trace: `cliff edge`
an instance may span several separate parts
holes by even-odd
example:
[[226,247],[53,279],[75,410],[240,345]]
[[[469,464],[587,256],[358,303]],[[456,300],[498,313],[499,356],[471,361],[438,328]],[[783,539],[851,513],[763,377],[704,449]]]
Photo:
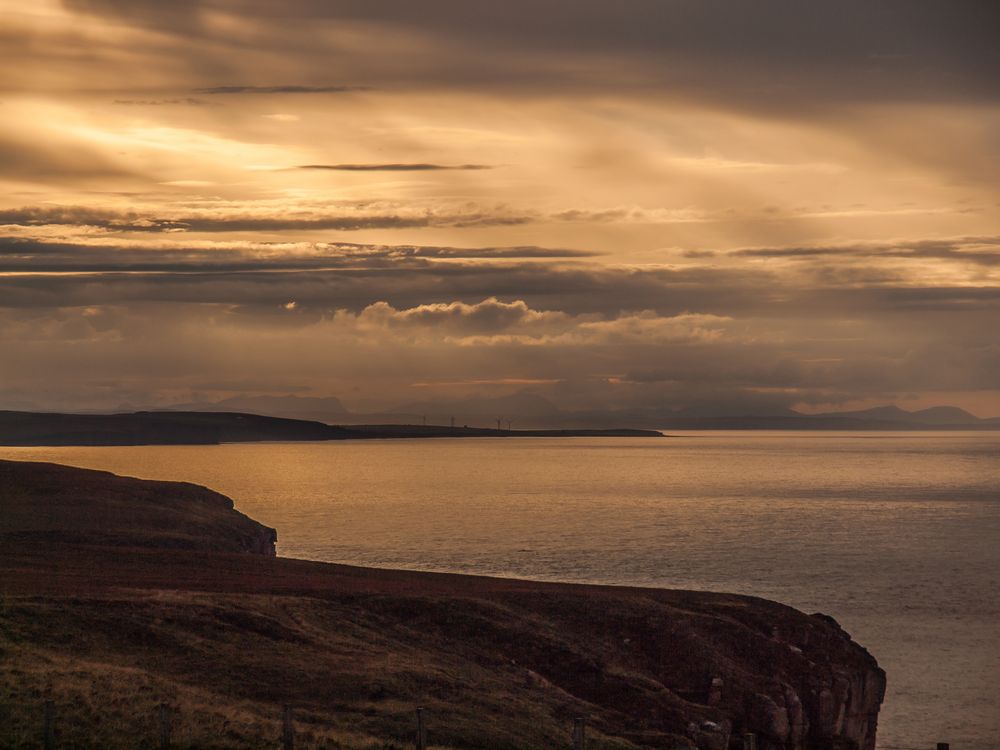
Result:
[[[805,614],[780,604],[750,597],[685,591],[563,584],[364,568],[269,557],[274,532],[235,512],[228,498],[189,484],[141,481],[63,467],[1,463],[0,471],[0,746],[35,746],[42,700],[51,699],[57,707],[59,741],[67,746],[112,748],[149,745],[156,734],[156,710],[162,700],[171,706],[176,746],[262,748],[278,744],[282,704],[295,707],[297,748],[412,748],[414,707],[423,705],[432,748],[568,748],[573,718],[587,717],[588,750],[652,748],[679,750],[736,750],[746,732],[757,734],[759,750],[872,750],[886,678],[875,659],[828,616]],[[26,526],[24,513],[48,520]]]
[[16,540],[44,543],[61,542],[145,548],[167,548],[221,552],[241,552],[275,556],[276,532],[235,510],[233,500],[219,493],[191,483],[153,481],[118,476],[108,472],[80,469],[56,464],[0,460],[0,543],[7,545]]

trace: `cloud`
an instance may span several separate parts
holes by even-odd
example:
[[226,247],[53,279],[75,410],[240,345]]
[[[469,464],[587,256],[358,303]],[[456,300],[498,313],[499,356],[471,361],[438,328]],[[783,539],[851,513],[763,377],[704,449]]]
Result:
[[[449,200],[277,201],[226,201],[207,199],[202,201],[190,200],[175,206],[131,210],[65,205],[33,205],[0,209],[0,223],[11,226],[76,225],[96,226],[115,231],[144,232],[270,232],[324,230],[352,231],[383,229],[507,227],[549,224],[639,226],[721,225],[741,228],[757,223],[786,223],[803,219],[801,211],[771,212],[765,210],[750,212],[644,208],[635,206],[600,209],[566,209],[548,212],[501,203],[487,204]],[[992,249],[998,244],[997,236],[985,235],[910,242],[906,240],[836,245],[757,247],[730,251],[702,250],[683,250],[688,258],[725,254],[732,256],[785,259],[825,256],[962,258],[989,265]],[[291,170],[368,171],[403,171],[482,170],[495,168],[488,165],[442,165],[418,163],[306,165]],[[195,187],[218,185],[210,180],[164,180],[158,184]]]
[[612,320],[582,322],[577,332],[554,338],[552,342],[571,341],[578,343],[592,343],[615,344],[638,342],[648,345],[667,342],[710,342],[722,339],[734,321],[730,317],[711,314],[685,312],[675,316],[662,316],[652,310],[644,310],[617,317]]
[[116,105],[131,106],[168,106],[173,105],[196,106],[207,106],[209,103],[203,100],[191,97],[184,97],[182,98],[160,99],[115,99],[112,103]]
[[1000,266],[1000,235],[916,240],[899,240],[877,243],[860,243],[805,247],[753,248],[732,251],[731,255],[742,257],[770,259],[810,260],[818,258],[831,258],[856,259],[866,262],[888,258],[920,260],[925,259],[948,260],[985,266]]
[[651,310],[618,312],[607,318],[595,313],[568,314],[562,311],[533,309],[523,300],[505,301],[491,297],[475,303],[457,301],[425,304],[399,309],[384,301],[375,302],[355,314],[343,310],[336,313],[334,321],[380,337],[384,342],[394,338],[412,344],[416,341],[466,347],[525,347],[574,348],[630,345],[653,346],[667,343],[719,341],[733,319],[714,315],[684,313],[674,316],[662,316]]
[[[212,240],[163,231],[176,224],[134,213],[106,212],[76,207],[38,207],[0,212],[8,236],[0,240],[0,306],[47,306],[62,294],[66,305],[90,305],[135,300],[146,294],[160,301],[276,305],[295,299],[303,309],[328,309],[337,305],[357,311],[380,300],[401,310],[447,299],[468,304],[514,296],[534,309],[609,315],[621,310],[652,310],[665,317],[693,310],[724,317],[768,318],[778,321],[838,319],[846,311],[868,323],[912,314],[930,334],[955,325],[984,330],[974,316],[994,314],[1000,302],[997,274],[1000,241],[990,236],[805,247],[756,248],[725,252],[688,254],[679,265],[614,266],[592,252],[535,246],[483,247],[241,239]],[[241,227],[251,225],[246,219],[198,217],[197,227],[210,222]],[[439,226],[455,217],[424,217],[418,220]]]
[[144,232],[269,232],[311,230],[330,230],[349,231],[403,228],[509,226],[533,223],[538,217],[471,206],[432,208],[394,204],[361,203],[342,205],[306,207],[257,207],[246,205],[223,209],[203,209],[196,212],[169,215],[72,206],[37,206],[0,210],[0,224],[37,226],[47,224],[96,226],[117,231]]
[[522,299],[504,303],[494,296],[473,304],[457,302],[425,304],[402,310],[398,310],[383,300],[366,307],[356,318],[360,325],[392,329],[424,329],[438,336],[460,334],[460,336],[490,334],[513,329],[537,328],[563,321],[566,317],[563,313],[532,310]]
[[309,170],[356,171],[467,171],[488,170],[496,168],[490,165],[474,164],[444,165],[431,163],[385,163],[383,164],[314,164],[297,166],[296,169]]
[[285,382],[291,369],[307,388],[384,398],[410,385],[532,383],[568,404],[605,403],[637,408],[738,395],[740,403],[830,402],[919,392],[996,390],[997,358],[993,321],[1000,315],[1000,212],[994,171],[1000,113],[1000,50],[994,40],[1000,7],[975,0],[800,1],[629,0],[546,0],[514,4],[439,0],[286,0],[62,0],[38,12],[11,14],[0,33],[0,66],[17,71],[0,100],[0,338],[0,381],[7,390],[71,400],[145,393],[159,398],[199,383]]
[[[921,314],[911,321],[897,320],[901,326],[920,325],[930,334],[960,324],[974,331],[986,330],[975,316],[990,315],[1000,306],[1000,286],[992,275],[994,266],[964,260],[968,250],[956,251],[957,260],[896,257],[891,242],[883,259],[855,264],[832,262],[826,255],[794,257],[790,263],[770,257],[734,255],[732,263],[718,263],[718,256],[689,260],[684,265],[617,266],[596,262],[594,256],[580,251],[537,247],[461,247],[323,242],[277,242],[246,239],[222,241],[187,239],[185,235],[136,233],[128,239],[98,230],[71,240],[43,234],[59,227],[23,225],[21,231],[43,235],[0,238],[0,306],[45,306],[62,297],[64,306],[115,303],[148,297],[166,302],[277,305],[295,299],[302,309],[363,308],[381,300],[401,310],[447,299],[468,304],[514,295],[533,309],[612,315],[621,310],[652,310],[661,316],[674,316],[693,310],[724,317],[771,319],[783,326],[843,317],[845,311],[865,325],[891,317]],[[74,211],[54,218],[85,222],[87,215]],[[981,237],[975,245],[951,244],[987,252]],[[926,250],[937,252],[949,243],[932,241]],[[896,244],[918,248],[918,241]]]
[[[521,299],[484,298],[474,302],[450,301],[404,306],[377,301],[354,312],[335,306],[322,311],[289,297],[266,308],[259,303],[175,305],[137,296],[132,301],[77,307],[59,307],[67,298],[54,294],[55,307],[44,311],[0,307],[0,337],[6,353],[4,393],[57,392],[80,402],[146,390],[149,399],[177,399],[211,372],[219,388],[242,383],[248,370],[261,382],[281,382],[289,361],[295,361],[299,386],[355,392],[390,403],[402,401],[412,383],[422,391],[453,396],[459,385],[502,392],[529,382],[565,408],[673,408],[709,402],[727,409],[781,409],[796,403],[882,397],[913,391],[993,389],[1000,370],[1000,352],[988,331],[966,332],[964,340],[946,343],[932,335],[905,342],[884,335],[884,322],[868,321],[858,328],[874,336],[867,345],[844,337],[844,328],[832,324],[774,331],[773,322],[688,311],[672,315],[640,310],[574,314],[533,305]],[[911,320],[911,333],[923,334]],[[72,371],[72,383],[60,375]]]
[[467,248],[403,245],[367,245],[355,243],[277,242],[227,242],[162,240],[154,244],[140,241],[124,242],[96,235],[88,241],[45,240],[26,237],[0,237],[0,273],[30,273],[35,275],[79,273],[180,274],[203,273],[320,271],[376,269],[391,266],[400,270],[426,268],[430,261],[549,259],[586,258],[590,253],[572,250],[528,246]]
[[207,95],[225,95],[248,94],[266,95],[283,94],[310,94],[343,93],[371,91],[370,87],[364,86],[334,85],[319,86],[295,85],[262,86],[244,85],[230,85],[228,86],[213,86],[194,89],[195,93]]
[[182,244],[156,251],[133,246],[130,250],[96,246],[61,246],[57,243],[34,244],[7,240],[0,262],[9,272],[0,275],[0,305],[21,306],[79,305],[114,304],[142,299],[179,303],[219,303],[239,305],[280,305],[294,298],[303,309],[341,307],[358,310],[382,299],[400,308],[414,307],[444,298],[471,303],[514,292],[534,308],[607,313],[626,308],[673,310],[766,303],[754,289],[764,276],[708,268],[680,270],[607,268],[572,257],[539,263],[530,250],[473,248],[464,259],[460,249],[406,248],[339,249],[336,245],[292,252],[270,251],[260,244],[185,249]]
[[[65,0],[74,10],[111,16],[143,28],[155,28],[174,35],[188,46],[197,38],[201,58],[211,53],[208,41],[219,43],[218,56],[232,52],[223,42],[249,41],[297,59],[294,67],[310,79],[286,85],[208,85],[201,88],[210,93],[315,93],[357,89],[315,81],[316,71],[351,61],[351,70],[369,85],[394,86],[409,82],[435,87],[541,90],[559,86],[564,90],[642,90],[664,95],[720,101],[745,108],[807,110],[825,102],[947,100],[994,102],[1000,90],[994,73],[1000,62],[992,32],[1000,22],[1000,9],[980,0],[898,0],[875,4],[862,0],[806,4],[783,0],[761,0],[750,5],[723,0],[632,0],[625,14],[613,0],[536,0],[527,11],[523,4],[470,3],[459,0],[430,0],[417,4],[404,0],[322,2],[318,0],[288,0],[278,9],[263,0],[189,0],[171,3]],[[204,71],[217,80],[221,59],[201,60]],[[392,56],[378,40],[392,40]],[[246,37],[244,29],[267,30]],[[218,18],[234,19],[235,23],[217,23]]]

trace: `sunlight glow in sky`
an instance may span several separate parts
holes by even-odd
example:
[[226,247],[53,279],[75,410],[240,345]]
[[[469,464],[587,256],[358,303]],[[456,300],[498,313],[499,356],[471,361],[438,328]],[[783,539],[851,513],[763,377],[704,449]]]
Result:
[[380,409],[430,396],[535,392],[566,408],[682,408],[718,401],[749,414],[788,408],[815,411],[894,402],[909,408],[950,402],[983,416],[1000,416],[1000,140],[1000,58],[995,41],[1000,9],[974,0],[820,3],[663,0],[537,0],[533,2],[249,0],[0,0],[0,408],[117,408],[256,394],[338,395],[350,409]]

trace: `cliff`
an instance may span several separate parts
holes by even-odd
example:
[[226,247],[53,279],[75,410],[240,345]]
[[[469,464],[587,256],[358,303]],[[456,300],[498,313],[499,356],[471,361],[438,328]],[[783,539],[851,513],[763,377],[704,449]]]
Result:
[[62,542],[129,547],[189,549],[216,552],[240,552],[275,556],[276,532],[236,511],[230,498],[200,486],[181,482],[161,482],[122,477],[106,472],[81,469],[53,464],[0,460],[0,544],[7,546],[16,541],[30,541],[40,545]]
[[[178,551],[173,543],[146,547],[83,543],[83,537],[26,537],[5,531],[0,562],[0,746],[29,746],[37,735],[39,702],[48,696],[58,707],[60,740],[74,747],[124,747],[148,744],[155,731],[155,708],[162,699],[172,706],[179,746],[274,747],[282,703],[296,707],[297,747],[392,748],[412,746],[413,708],[425,706],[431,746],[454,748],[567,748],[573,717],[587,716],[589,749],[636,748],[735,749],[744,731],[758,734],[760,750],[871,750],[886,678],[874,659],[831,619],[751,597],[684,591],[573,585],[350,567],[247,554],[243,522],[237,520],[230,553],[199,545]],[[5,518],[13,486],[18,507],[67,509],[78,519],[78,506],[64,500],[75,491],[90,507],[128,504],[128,486],[141,506],[212,507],[211,514],[239,515],[208,490],[175,483],[150,483],[56,467],[17,469],[4,465],[0,493]],[[214,539],[216,534],[191,535],[200,522],[187,518],[182,536]]]

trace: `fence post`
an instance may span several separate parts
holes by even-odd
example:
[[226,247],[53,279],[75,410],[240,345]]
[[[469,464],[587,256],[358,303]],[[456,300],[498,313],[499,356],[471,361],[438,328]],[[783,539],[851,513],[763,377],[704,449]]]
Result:
[[745,733],[743,736],[743,750],[757,750],[757,746],[756,735],[753,733]]
[[586,746],[586,727],[585,720],[582,716],[574,719],[573,738],[573,744],[574,750],[585,750]]
[[159,717],[159,724],[160,746],[161,750],[169,750],[171,742],[171,718],[169,706],[165,703],[160,703],[158,711]]
[[286,704],[283,706],[282,727],[283,750],[294,750],[294,738],[293,711],[290,705]]
[[416,746],[417,750],[426,750],[427,744],[427,732],[423,717],[424,707],[417,707],[416,710],[417,728],[416,733]]
[[55,746],[55,709],[53,700],[46,700],[44,704],[43,721],[43,746],[44,750],[54,750]]

